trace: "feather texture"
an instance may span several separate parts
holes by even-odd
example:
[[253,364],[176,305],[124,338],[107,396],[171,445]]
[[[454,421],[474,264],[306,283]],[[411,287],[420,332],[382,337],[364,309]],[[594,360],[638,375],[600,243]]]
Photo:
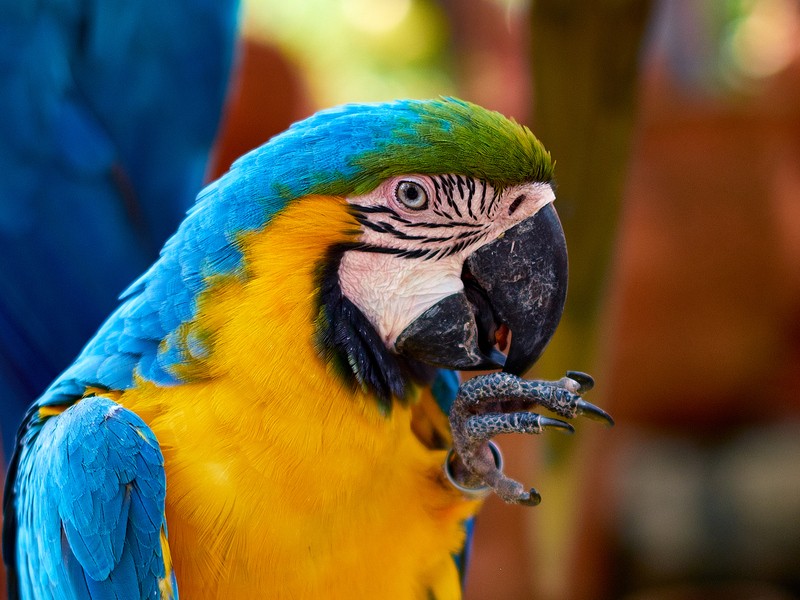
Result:
[[165,475],[162,455],[154,435],[140,418],[109,399],[88,396],[56,417],[41,420],[37,437],[21,452],[17,477],[21,483],[18,501],[18,544],[36,551],[26,553],[17,564],[21,596],[27,598],[71,598],[70,589],[79,597],[98,599],[113,598],[160,598],[159,582],[173,576],[166,572],[160,537],[164,524]]
[[122,1],[0,0],[0,114],[0,170],[4,175],[0,201],[0,373],[0,430],[9,460],[15,430],[26,407],[66,367],[116,304],[119,293],[157,257],[159,248],[179,223],[202,185],[205,166],[218,123],[232,58],[238,0],[180,0],[166,4],[152,0]]
[[[165,502],[175,570],[187,597],[252,597],[268,589],[272,597],[393,597],[455,599],[460,595],[456,560],[465,545],[465,524],[479,506],[447,485],[442,469],[448,433],[445,414],[457,389],[455,374],[441,372],[431,389],[409,386],[407,403],[396,402],[391,414],[380,409],[373,391],[352,385],[338,374],[316,344],[321,271],[333,248],[356,242],[360,225],[344,196],[369,190],[385,178],[406,173],[453,172],[482,178],[496,187],[553,175],[549,157],[527,129],[481,108],[455,99],[346,106],[316,114],[238,160],[227,175],[207,187],[152,267],[125,291],[118,307],[67,370],[39,398],[25,420],[6,493],[5,545],[25,589],[42,589],[50,579],[27,567],[54,549],[38,547],[30,511],[58,505],[64,524],[64,565],[78,594],[101,597],[136,575],[144,598],[169,574],[161,545],[163,496],[150,447],[157,434],[171,491]],[[64,467],[81,487],[59,489],[47,463],[50,456],[75,456]],[[126,517],[129,526],[123,539],[118,528]],[[143,579],[139,565],[146,565],[153,577]],[[108,399],[82,398],[87,393],[100,393]],[[94,591],[94,581],[109,582]]]

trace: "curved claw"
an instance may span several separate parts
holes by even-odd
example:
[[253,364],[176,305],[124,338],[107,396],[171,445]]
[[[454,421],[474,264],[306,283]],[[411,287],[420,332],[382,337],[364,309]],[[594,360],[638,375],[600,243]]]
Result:
[[536,506],[541,503],[542,497],[535,488],[531,488],[529,492],[526,495],[519,499],[518,503],[527,506]]
[[608,426],[614,426],[615,422],[611,416],[603,410],[596,406],[582,399],[578,399],[576,403],[576,411],[578,415],[583,415],[595,421],[603,422]]
[[595,383],[593,377],[586,373],[577,371],[567,371],[565,376],[575,381],[579,384],[578,392],[583,393],[590,391],[594,387]]
[[545,430],[553,429],[562,431],[566,433],[572,434],[575,432],[574,428],[570,423],[557,419],[541,416],[539,418],[539,423],[542,429]]

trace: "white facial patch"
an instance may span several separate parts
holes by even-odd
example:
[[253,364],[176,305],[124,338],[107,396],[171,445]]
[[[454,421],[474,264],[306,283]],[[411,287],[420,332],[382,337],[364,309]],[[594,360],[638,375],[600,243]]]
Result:
[[388,347],[392,348],[398,336],[411,322],[443,298],[464,289],[460,277],[463,258],[454,256],[439,261],[427,263],[418,259],[404,259],[385,254],[349,251],[343,255],[339,269],[341,290],[365,315],[374,326]]
[[443,298],[463,290],[461,275],[465,259],[477,249],[496,239],[508,229],[530,217],[556,198],[549,184],[538,182],[512,186],[498,192],[484,182],[456,175],[430,176],[410,175],[391,178],[368,194],[348,198],[363,229],[360,248],[345,251],[339,266],[339,280],[343,294],[360,309],[376,329],[388,348],[393,349],[397,338],[411,322]]

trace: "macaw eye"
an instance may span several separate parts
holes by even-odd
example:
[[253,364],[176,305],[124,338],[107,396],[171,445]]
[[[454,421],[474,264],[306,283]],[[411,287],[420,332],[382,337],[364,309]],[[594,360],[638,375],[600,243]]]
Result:
[[420,210],[426,208],[428,201],[427,193],[421,184],[408,180],[399,182],[395,192],[396,199],[405,206],[413,210]]

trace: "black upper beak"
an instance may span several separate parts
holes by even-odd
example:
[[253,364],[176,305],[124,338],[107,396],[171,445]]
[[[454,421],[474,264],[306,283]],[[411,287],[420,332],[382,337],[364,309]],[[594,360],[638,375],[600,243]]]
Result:
[[[553,204],[548,204],[533,216],[511,228],[503,236],[474,252],[465,262],[463,277],[466,291],[445,298],[430,308],[407,327],[398,338],[395,347],[398,352],[438,367],[467,370],[500,368],[513,374],[522,375],[536,362],[555,331],[562,313],[567,290],[567,252],[563,231]],[[508,326],[512,335],[508,356],[503,364],[502,355],[494,349],[496,331],[502,325]]]

